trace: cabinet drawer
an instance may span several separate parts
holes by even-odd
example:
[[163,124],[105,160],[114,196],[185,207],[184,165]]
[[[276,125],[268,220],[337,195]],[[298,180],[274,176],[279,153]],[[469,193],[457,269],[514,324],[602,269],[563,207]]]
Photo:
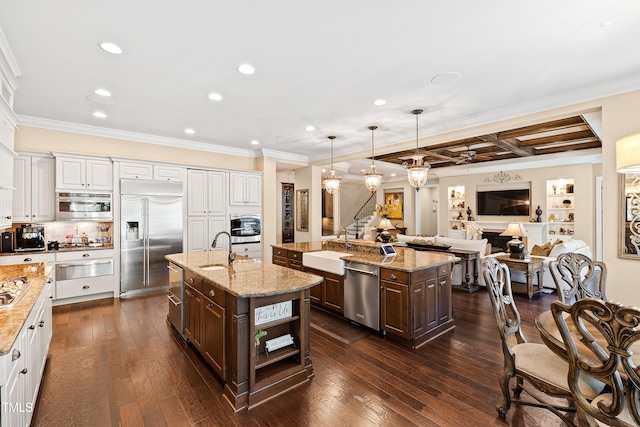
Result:
[[299,261],[302,262],[302,252],[289,250],[288,253],[288,258],[291,260]]
[[272,258],[272,263],[276,265],[281,265],[279,266],[287,267],[288,265],[288,261],[286,258],[280,257],[274,255]]
[[446,265],[442,265],[438,266],[438,276],[441,277],[447,277],[450,275],[451,269],[451,264],[444,264]]
[[56,299],[62,299],[81,296],[85,295],[89,295],[114,291],[114,282],[113,275],[105,276],[79,279],[56,281]]
[[153,179],[153,164],[135,163],[120,163],[120,178],[139,179]]
[[203,291],[203,279],[200,277],[189,271],[185,270],[184,273],[184,282],[192,287],[196,290],[202,293]]
[[290,260],[289,263],[289,268],[290,268],[302,271],[304,270],[304,267],[301,261]]
[[211,300],[215,302],[219,305],[223,307],[225,306],[225,293],[211,282],[209,281],[204,281],[204,296]]
[[380,278],[381,280],[405,284],[408,283],[408,273],[401,271],[397,270],[393,270],[382,268],[380,270]]
[[113,258],[113,249],[106,249],[104,250],[78,251],[63,252],[59,252],[55,254],[55,258],[57,262],[65,261],[80,260],[94,259],[105,258]]
[[278,248],[273,246],[272,251],[273,256],[282,257],[286,258],[288,255],[288,251],[285,249]]
[[30,253],[30,254],[13,255],[5,256],[0,256],[0,265],[2,266],[18,264],[23,264],[45,262],[55,262],[55,255],[51,253],[40,253],[34,254]]

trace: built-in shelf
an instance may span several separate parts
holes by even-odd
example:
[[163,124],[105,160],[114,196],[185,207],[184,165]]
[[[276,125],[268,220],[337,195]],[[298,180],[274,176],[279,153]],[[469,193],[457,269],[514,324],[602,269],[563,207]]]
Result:
[[266,353],[258,355],[258,359],[256,362],[255,369],[260,369],[284,359],[296,355],[300,353],[299,349],[295,347],[288,347],[269,352],[268,357]]
[[574,179],[561,179],[557,180],[547,180],[547,219],[548,223],[546,241],[553,241],[559,238],[562,240],[572,239],[574,231],[574,206],[575,201],[574,194]]

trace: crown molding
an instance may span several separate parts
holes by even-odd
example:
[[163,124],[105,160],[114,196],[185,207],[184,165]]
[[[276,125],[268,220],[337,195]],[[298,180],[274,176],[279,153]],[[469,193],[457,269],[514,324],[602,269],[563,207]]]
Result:
[[73,123],[21,115],[19,117],[24,126],[54,130],[117,139],[181,148],[245,157],[253,158],[257,157],[256,152],[252,150],[241,149],[193,141],[189,141],[173,138],[163,137],[140,133]]
[[16,77],[21,75],[21,72],[17,62],[12,52],[1,28],[0,29],[0,70],[4,76],[5,76],[13,91],[14,91],[21,87]]
[[307,163],[309,162],[309,158],[305,155],[301,155],[274,150],[266,149],[260,149],[256,151],[256,157],[265,157],[274,158],[280,160],[294,161],[298,162]]

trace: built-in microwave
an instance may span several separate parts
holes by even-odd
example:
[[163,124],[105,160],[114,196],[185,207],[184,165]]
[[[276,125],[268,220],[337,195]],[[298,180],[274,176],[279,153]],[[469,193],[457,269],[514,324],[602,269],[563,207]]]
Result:
[[58,192],[56,195],[56,220],[90,220],[109,221],[113,219],[112,204],[112,195],[109,193],[82,193]]
[[257,243],[261,242],[261,218],[260,214],[231,214],[230,219],[231,239],[233,243]]

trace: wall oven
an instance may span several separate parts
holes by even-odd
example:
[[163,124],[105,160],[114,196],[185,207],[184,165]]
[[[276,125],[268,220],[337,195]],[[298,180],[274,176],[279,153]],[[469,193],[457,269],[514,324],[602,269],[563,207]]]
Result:
[[261,218],[260,214],[231,214],[230,219],[231,224],[230,229],[231,238],[233,243],[261,243]]
[[109,221],[113,219],[112,204],[112,195],[108,193],[82,193],[58,192],[56,195],[56,220],[90,220]]

